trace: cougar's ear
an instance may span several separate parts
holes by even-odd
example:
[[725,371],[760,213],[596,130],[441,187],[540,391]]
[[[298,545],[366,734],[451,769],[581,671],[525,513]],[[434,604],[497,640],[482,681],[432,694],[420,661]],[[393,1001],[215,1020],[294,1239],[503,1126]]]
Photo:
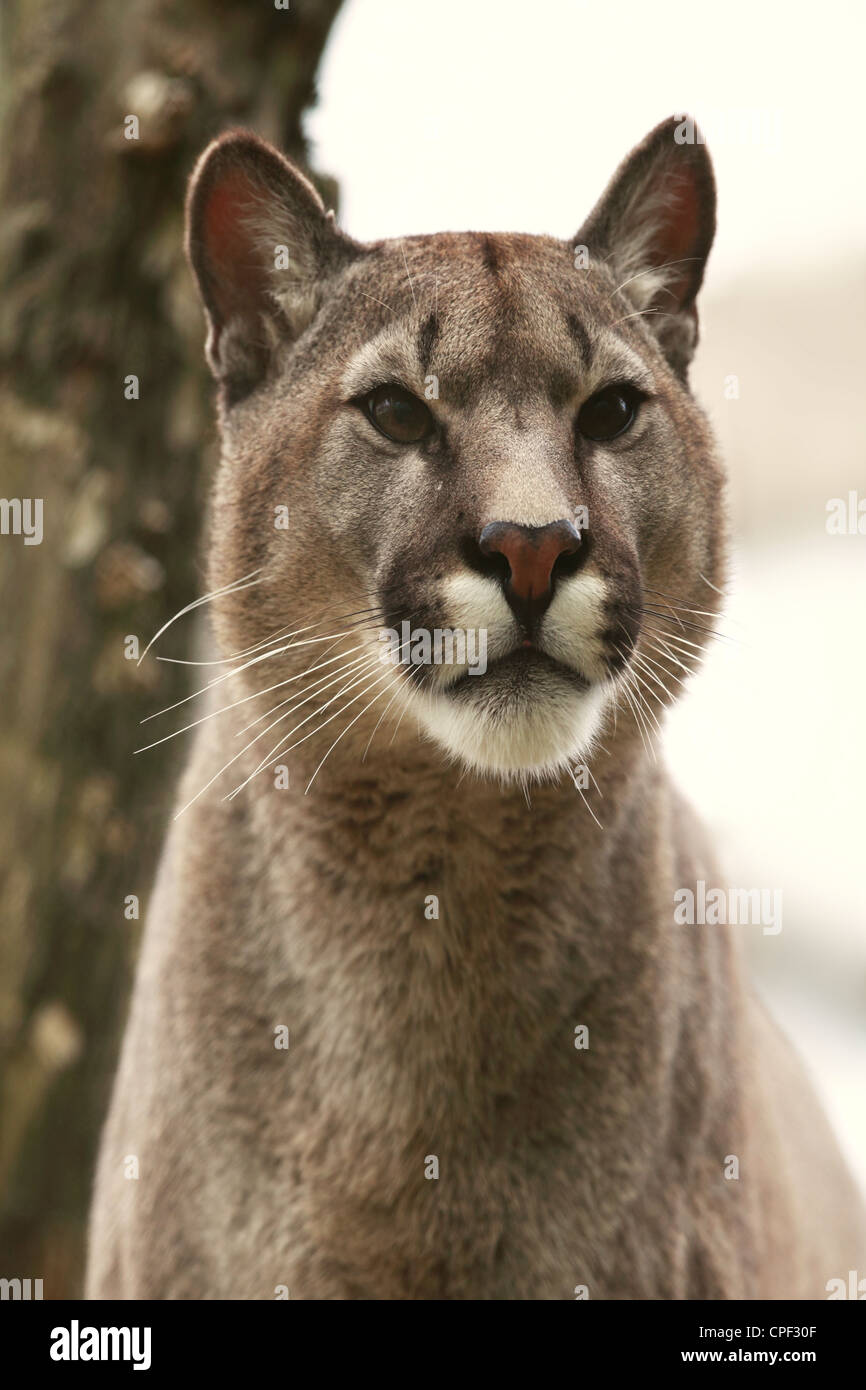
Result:
[[594,256],[604,258],[620,288],[615,302],[623,303],[624,313],[641,311],[675,370],[684,375],[697,341],[697,316],[695,302],[715,232],[715,188],[712,166],[699,130],[692,119],[673,117],[658,125],[625,159],[572,244],[587,246],[591,265]]
[[327,280],[361,253],[362,248],[339,230],[310,182],[272,146],[249,132],[235,131],[220,137],[204,151],[191,177],[187,201],[186,251],[196,278],[208,321],[207,360],[233,401],[248,392],[263,378],[278,346],[302,333],[317,312]]

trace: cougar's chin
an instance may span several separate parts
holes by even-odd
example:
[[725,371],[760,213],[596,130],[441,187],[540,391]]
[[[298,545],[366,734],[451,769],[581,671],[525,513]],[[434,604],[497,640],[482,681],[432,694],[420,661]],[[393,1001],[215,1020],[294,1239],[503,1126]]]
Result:
[[538,652],[517,651],[491,664],[483,676],[467,674],[435,693],[426,693],[419,699],[418,716],[424,730],[451,755],[475,771],[509,780],[541,780],[558,775],[588,750],[601,725],[605,698],[603,687],[590,682],[575,669]]

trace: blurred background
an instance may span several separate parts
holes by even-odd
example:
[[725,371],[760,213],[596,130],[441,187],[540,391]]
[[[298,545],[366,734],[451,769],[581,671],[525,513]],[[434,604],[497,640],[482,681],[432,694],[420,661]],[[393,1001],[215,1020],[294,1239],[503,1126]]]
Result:
[[[623,155],[662,117],[689,110],[703,123],[720,187],[719,233],[702,296],[702,338],[691,381],[714,423],[729,469],[736,544],[724,633],[666,727],[667,757],[679,782],[714,831],[730,885],[783,889],[783,932],[773,937],[744,926],[757,983],[810,1067],[853,1166],[866,1186],[866,870],[864,866],[866,534],[827,532],[828,502],[866,499],[863,418],[866,188],[857,164],[864,127],[860,68],[866,20],[860,3],[832,0],[806,25],[778,1],[700,6],[571,0],[439,0],[435,6],[376,0],[290,0],[288,9],[242,0],[9,0],[0,30],[0,497],[43,497],[46,537],[38,547],[0,536],[2,728],[0,746],[0,1276],[43,1277],[45,1297],[77,1296],[91,1165],[176,763],[132,758],[139,719],[185,691],[180,667],[124,660],[125,637],[147,639],[171,614],[203,592],[200,535],[215,442],[210,389],[202,365],[202,322],[181,253],[185,177],[205,141],[227,125],[250,125],[307,166],[348,231],[361,239],[465,227],[572,235]],[[129,895],[140,898],[140,918],[124,916]],[[138,138],[126,139],[128,115],[138,116]]]

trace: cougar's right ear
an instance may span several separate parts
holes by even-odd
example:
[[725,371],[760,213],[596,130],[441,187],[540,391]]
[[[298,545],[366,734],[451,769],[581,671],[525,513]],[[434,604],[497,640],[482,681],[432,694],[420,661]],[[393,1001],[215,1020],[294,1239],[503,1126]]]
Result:
[[596,250],[617,279],[617,291],[655,335],[672,366],[684,377],[697,341],[697,314],[695,304],[715,232],[715,187],[711,163],[701,135],[691,119],[674,116],[658,125],[623,162],[574,241]]
[[250,132],[234,130],[216,140],[203,152],[191,177],[187,199],[186,248],[208,319],[207,360],[232,401],[249,392],[264,376],[278,346],[302,333],[318,311],[325,282],[362,253],[362,247],[340,231],[311,183],[274,148]]

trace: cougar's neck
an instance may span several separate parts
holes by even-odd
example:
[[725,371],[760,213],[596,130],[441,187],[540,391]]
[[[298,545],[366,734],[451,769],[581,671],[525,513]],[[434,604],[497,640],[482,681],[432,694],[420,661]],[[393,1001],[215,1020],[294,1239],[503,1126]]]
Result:
[[534,980],[541,989],[562,985],[565,969],[585,991],[610,965],[656,893],[666,889],[667,780],[621,727],[621,734],[592,765],[601,795],[591,786],[582,794],[565,774],[558,783],[522,789],[462,775],[433,747],[413,739],[365,764],[352,752],[328,764],[305,795],[310,768],[292,769],[290,787],[277,791],[270,780],[251,787],[249,813],[260,877],[277,902],[287,905],[291,965],[302,972],[333,952],[332,969],[351,972],[359,984],[366,974],[384,971],[422,987],[439,973],[460,978],[468,989],[480,973],[508,992]]
[[[595,824],[571,780],[523,791],[463,777],[433,748],[415,739],[364,765],[356,755],[333,761],[304,796],[309,769],[294,767],[288,790],[275,789],[272,775],[249,785],[243,799],[202,805],[199,825],[184,832],[196,841],[207,865],[219,860],[227,882],[241,883],[224,920],[210,911],[204,929],[208,950],[237,962],[242,978],[254,974],[260,996],[289,1018],[304,1085],[326,1109],[350,1111],[363,1128],[407,1132],[407,1125],[435,1125],[452,1111],[466,1118],[467,1143],[475,1125],[490,1123],[499,1095],[530,1095],[573,1056],[574,1026],[586,1023],[621,1035],[625,1013],[635,1020],[648,1057],[656,1057],[677,999],[676,958],[671,945],[672,866],[667,785],[663,774],[640,755],[620,722],[620,733],[593,767],[603,795],[592,802],[603,828]],[[211,747],[205,765],[212,769],[223,750]]]

